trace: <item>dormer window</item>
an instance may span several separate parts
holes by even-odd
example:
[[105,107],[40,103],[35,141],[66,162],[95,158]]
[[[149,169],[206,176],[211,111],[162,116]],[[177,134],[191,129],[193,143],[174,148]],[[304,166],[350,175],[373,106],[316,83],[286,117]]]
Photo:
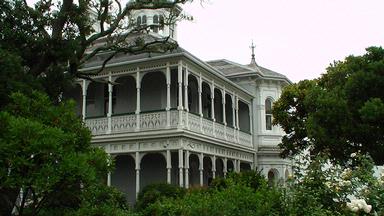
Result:
[[143,15],[142,18],[142,25],[146,25],[147,21],[147,19],[146,15]]
[[141,16],[138,16],[137,19],[137,26],[140,26],[142,23]]
[[265,101],[265,112],[266,126],[266,130],[272,130],[272,100],[269,98],[268,97]]

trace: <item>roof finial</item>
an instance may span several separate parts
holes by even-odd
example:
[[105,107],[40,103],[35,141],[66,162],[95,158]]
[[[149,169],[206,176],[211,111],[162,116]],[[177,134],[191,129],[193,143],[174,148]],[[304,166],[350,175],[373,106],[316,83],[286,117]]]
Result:
[[252,43],[250,47],[252,51],[252,53],[251,64],[249,65],[256,66],[257,66],[257,64],[255,60],[255,55],[254,50],[256,47],[253,42],[253,41],[252,39]]

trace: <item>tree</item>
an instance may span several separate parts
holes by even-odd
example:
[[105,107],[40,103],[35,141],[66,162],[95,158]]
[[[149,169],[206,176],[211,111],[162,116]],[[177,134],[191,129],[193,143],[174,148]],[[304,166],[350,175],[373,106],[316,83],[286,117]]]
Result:
[[90,142],[91,136],[89,130],[84,127],[82,122],[74,113],[74,103],[70,102],[53,105],[47,96],[37,92],[33,92],[31,98],[18,93],[12,95],[10,104],[6,107],[6,111],[0,112],[0,203],[1,215],[9,215],[12,210],[18,212],[18,215],[34,215],[59,209],[55,214],[63,213],[67,211],[75,210],[80,207],[83,193],[101,184],[111,167],[107,154],[102,150],[91,147]]
[[[60,95],[75,78],[83,78],[90,79],[88,74],[79,70],[85,62],[101,52],[110,53],[105,63],[111,58],[118,53],[164,52],[177,47],[176,43],[166,38],[160,38],[147,42],[141,33],[147,32],[148,26],[135,26],[131,17],[133,11],[141,9],[155,9],[164,8],[171,11],[170,16],[164,19],[162,25],[169,25],[175,22],[179,14],[178,5],[189,0],[143,0],[129,1],[125,6],[118,0],[39,0],[34,6],[28,5],[27,0],[5,0],[0,2],[0,49],[5,50],[17,58],[21,66],[22,73],[30,75],[43,86],[45,91],[53,100],[58,101]],[[96,49],[88,49],[100,40],[105,40]]]
[[328,155],[330,159],[342,163],[348,160],[351,154],[356,152],[367,153],[374,159],[375,163],[380,164],[384,163],[384,96],[383,92],[384,86],[384,50],[380,47],[371,47],[366,49],[367,53],[362,56],[349,56],[343,61],[335,62],[327,68],[327,72],[317,79],[301,81],[285,88],[280,99],[275,103],[273,108],[274,124],[279,124],[286,133],[280,145],[283,156],[292,156],[308,149],[312,155],[316,155],[320,153]]

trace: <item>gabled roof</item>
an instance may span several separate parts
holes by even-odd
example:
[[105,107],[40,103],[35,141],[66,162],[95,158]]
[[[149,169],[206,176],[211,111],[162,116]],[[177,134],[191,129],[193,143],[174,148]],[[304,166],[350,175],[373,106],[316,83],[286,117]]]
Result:
[[266,68],[260,66],[256,64],[243,65],[224,59],[220,59],[218,60],[208,61],[207,63],[222,73],[227,77],[246,76],[258,75],[259,76],[264,78],[281,79],[288,80],[286,81],[290,82],[288,78],[285,76],[281,74]]

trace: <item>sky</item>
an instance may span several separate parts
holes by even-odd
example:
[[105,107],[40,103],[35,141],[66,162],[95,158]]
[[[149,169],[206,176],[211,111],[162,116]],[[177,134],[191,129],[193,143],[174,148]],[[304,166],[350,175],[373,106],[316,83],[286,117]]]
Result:
[[283,74],[294,82],[305,79],[311,79],[319,77],[334,60],[342,60],[349,55],[361,55],[365,53],[365,48],[371,46],[384,46],[384,0],[379,0],[205,0],[204,2],[196,1],[183,6],[184,12],[194,17],[192,21],[182,21],[178,26],[178,39],[179,45],[203,60],[227,59],[242,64],[250,64],[251,56],[251,47],[252,39],[256,46],[255,51],[256,61],[259,65]]

